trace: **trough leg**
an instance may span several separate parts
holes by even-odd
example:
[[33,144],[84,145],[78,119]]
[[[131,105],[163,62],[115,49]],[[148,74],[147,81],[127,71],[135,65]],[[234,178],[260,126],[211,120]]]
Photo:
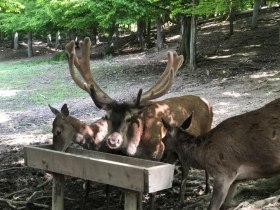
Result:
[[63,210],[64,208],[64,175],[61,174],[53,173],[53,179],[52,196],[52,210]]
[[138,204],[137,210],[143,210],[143,205],[142,201],[143,197],[143,193],[142,192],[138,192],[137,206]]
[[126,190],[124,191],[125,195],[125,199],[124,210],[137,210],[137,203],[138,193],[140,192],[130,190]]

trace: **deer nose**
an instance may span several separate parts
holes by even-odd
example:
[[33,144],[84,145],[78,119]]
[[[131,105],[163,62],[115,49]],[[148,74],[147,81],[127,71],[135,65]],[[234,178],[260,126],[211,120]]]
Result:
[[108,136],[107,141],[107,145],[112,149],[116,149],[120,147],[123,141],[121,134],[117,132],[116,132],[112,133],[112,134]]

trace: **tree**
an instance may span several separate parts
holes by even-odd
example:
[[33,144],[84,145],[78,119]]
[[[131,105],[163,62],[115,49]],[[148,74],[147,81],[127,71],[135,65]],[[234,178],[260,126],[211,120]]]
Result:
[[257,23],[258,15],[261,4],[261,0],[254,0],[253,14],[252,19],[252,29],[255,29],[257,27]]

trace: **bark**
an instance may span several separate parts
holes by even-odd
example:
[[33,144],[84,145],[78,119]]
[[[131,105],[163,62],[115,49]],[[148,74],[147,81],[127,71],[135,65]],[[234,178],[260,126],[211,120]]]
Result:
[[33,53],[32,40],[32,33],[30,30],[28,33],[28,57],[33,57]]
[[61,39],[60,32],[59,30],[56,34],[56,43],[55,41],[56,45],[55,43],[55,49],[58,50],[56,49],[61,49]]
[[163,45],[163,38],[162,23],[162,18],[160,14],[157,18],[157,47],[158,51],[162,49]]
[[191,24],[190,41],[190,71],[194,71],[196,67],[196,31],[197,33],[196,26],[196,15],[192,15],[191,20]]
[[19,46],[18,39],[18,32],[15,32],[14,37],[14,47],[12,47],[16,50],[18,50]]
[[186,16],[182,16],[181,21],[181,40],[179,50],[179,54],[183,55],[185,61],[188,61],[190,57],[190,32],[191,22],[191,18]]
[[51,34],[48,34],[47,37],[47,45],[48,47],[52,47],[52,43]]
[[143,20],[141,20],[137,22],[137,31],[138,39],[141,50],[144,50],[145,48],[145,44],[144,33],[145,21]]
[[93,45],[97,44],[97,39],[99,42],[98,38],[98,34],[97,27],[93,27],[92,30],[92,34],[91,38],[92,42]]
[[149,48],[152,46],[151,37],[151,22],[150,18],[147,22],[147,31],[146,29],[147,33],[146,39],[147,45],[148,49]]
[[233,35],[234,31],[234,24],[235,14],[234,9],[231,5],[229,17],[229,21],[230,25],[229,23],[230,28],[229,33],[230,36]]
[[261,3],[261,0],[254,0],[253,14],[252,19],[252,29],[255,29],[257,27],[257,23],[259,11]]

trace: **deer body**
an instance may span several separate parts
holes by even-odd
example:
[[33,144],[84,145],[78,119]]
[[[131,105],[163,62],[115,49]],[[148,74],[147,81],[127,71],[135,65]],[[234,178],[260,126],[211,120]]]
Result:
[[197,96],[188,95],[186,96],[175,97],[152,103],[141,110],[141,114],[136,116],[136,120],[127,126],[127,133],[123,138],[123,142],[119,142],[115,145],[107,140],[107,143],[111,149],[119,149],[128,155],[155,160],[160,160],[162,159],[165,148],[164,144],[162,140],[166,134],[166,130],[162,124],[161,119],[163,118],[174,126],[180,125],[192,112],[196,113],[193,122],[192,126],[188,129],[190,133],[196,136],[207,133],[211,129],[211,125],[213,114],[211,109],[205,100]]
[[187,119],[180,128],[172,128],[168,123],[163,122],[169,133],[165,139],[166,145],[178,154],[183,163],[204,169],[214,178],[213,195],[208,209],[213,210],[224,209],[228,208],[238,182],[246,180],[269,177],[280,173],[280,99],[276,99],[259,109],[227,119],[220,124],[205,135],[196,137],[183,130],[191,124],[191,120]]

